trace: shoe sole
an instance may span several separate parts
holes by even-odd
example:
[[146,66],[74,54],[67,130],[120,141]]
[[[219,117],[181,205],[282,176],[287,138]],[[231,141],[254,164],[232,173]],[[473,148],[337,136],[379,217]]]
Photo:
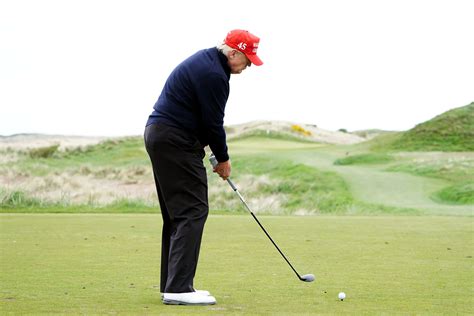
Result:
[[215,305],[216,303],[217,302],[207,303],[190,303],[174,300],[167,300],[163,299],[163,303],[167,305],[187,305],[200,306],[211,305]]

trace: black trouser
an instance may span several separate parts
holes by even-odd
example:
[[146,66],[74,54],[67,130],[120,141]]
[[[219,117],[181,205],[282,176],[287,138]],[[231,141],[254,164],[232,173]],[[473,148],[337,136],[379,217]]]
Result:
[[203,162],[205,153],[200,143],[193,135],[176,128],[160,124],[153,124],[146,127],[144,136],[146,148],[151,160],[163,220],[162,237],[161,270],[161,279],[160,288],[162,293],[181,293],[194,291],[193,280],[197,266],[203,229],[208,215],[207,175]]

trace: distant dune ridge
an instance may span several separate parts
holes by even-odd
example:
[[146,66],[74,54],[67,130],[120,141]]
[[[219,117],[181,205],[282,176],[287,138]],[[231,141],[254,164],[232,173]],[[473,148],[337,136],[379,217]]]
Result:
[[281,121],[251,121],[253,122],[229,126],[227,129],[227,135],[229,139],[248,136],[257,134],[266,135],[272,135],[286,136],[294,138],[299,138],[304,140],[329,144],[352,144],[361,142],[367,140],[364,138],[354,134],[337,131],[331,131],[319,128],[315,125],[296,123]]
[[[253,136],[264,136],[328,144],[343,145],[354,144],[371,140],[381,149],[415,151],[474,151],[474,101],[468,105],[452,109],[441,114],[428,121],[420,123],[410,130],[403,132],[394,132],[379,130],[367,130],[350,133],[344,130],[338,131],[331,131],[319,128],[315,125],[281,121],[254,121],[241,124],[226,126],[227,138],[231,140]],[[116,139],[120,137],[98,137],[55,135],[29,134],[19,134],[10,136],[0,136],[0,150],[9,148],[16,149],[28,149],[55,145],[59,145],[59,151],[66,148],[83,147],[89,145],[94,145],[108,139]]]
[[[308,141],[330,144],[352,144],[367,140],[357,135],[335,131],[324,130],[313,125],[295,123],[279,121],[254,121],[248,123],[233,125],[226,127],[228,140],[258,134],[266,135],[270,134],[285,137],[295,138]],[[56,135],[32,134],[19,134],[10,136],[0,136],[0,150],[8,148],[17,149],[28,149],[55,145],[59,145],[59,149],[71,148],[97,144],[107,139],[111,139],[115,137],[96,137],[78,136]]]
[[33,134],[17,134],[10,136],[0,136],[0,150],[8,148],[16,149],[20,150],[24,149],[28,149],[58,145],[60,150],[64,150],[66,148],[71,148],[97,144],[109,138],[107,137],[77,136],[57,135]]

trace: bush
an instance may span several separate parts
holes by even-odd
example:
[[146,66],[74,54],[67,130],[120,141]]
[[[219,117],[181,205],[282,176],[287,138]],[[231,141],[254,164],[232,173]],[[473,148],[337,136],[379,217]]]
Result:
[[305,129],[299,125],[295,125],[297,124],[291,126],[292,131],[293,131],[297,133],[301,134],[305,136],[311,136],[312,134],[311,132]]
[[437,192],[433,195],[433,199],[436,201],[457,204],[474,204],[474,182],[464,182],[447,187]]
[[59,147],[59,144],[58,144],[50,146],[35,148],[36,149],[31,149],[29,152],[29,156],[34,159],[39,158],[48,158],[53,156],[57,151]]
[[34,207],[39,206],[42,204],[40,200],[29,197],[22,191],[16,191],[8,192],[2,190],[0,193],[0,209],[14,208],[23,207]]

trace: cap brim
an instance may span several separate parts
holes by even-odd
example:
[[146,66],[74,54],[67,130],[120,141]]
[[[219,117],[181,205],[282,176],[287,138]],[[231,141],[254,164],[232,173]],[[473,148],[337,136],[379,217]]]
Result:
[[247,57],[251,62],[253,64],[257,66],[259,66],[263,65],[263,61],[256,55],[246,55]]

